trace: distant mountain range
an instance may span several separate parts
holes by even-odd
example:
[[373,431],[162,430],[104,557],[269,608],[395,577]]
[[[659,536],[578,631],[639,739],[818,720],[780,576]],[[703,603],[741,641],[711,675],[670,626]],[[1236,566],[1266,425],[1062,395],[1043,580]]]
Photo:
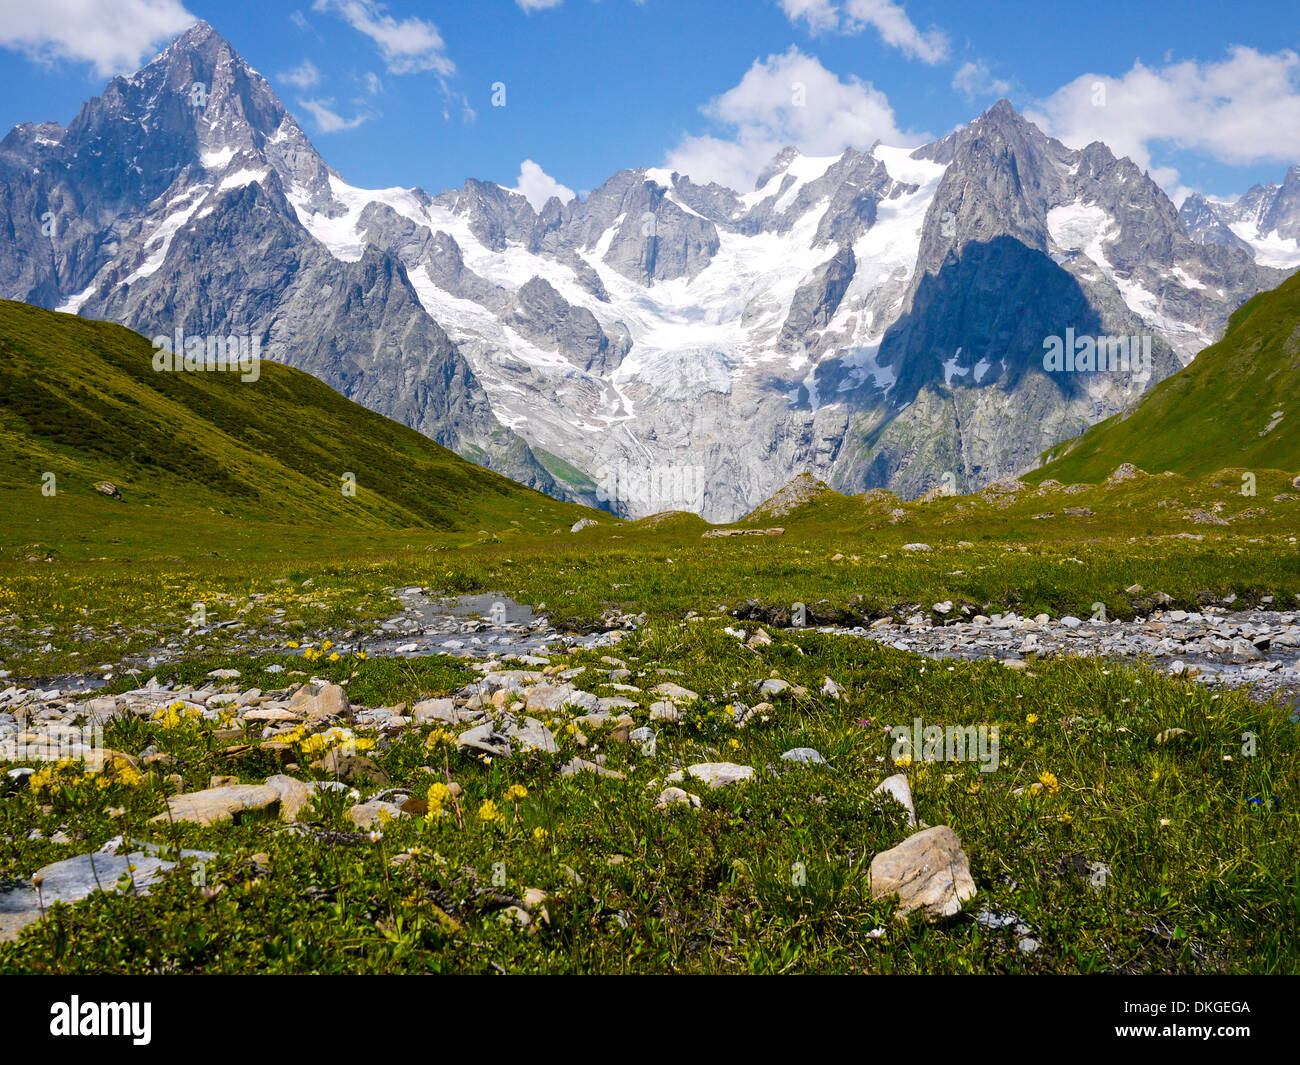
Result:
[[1260,264],[1292,270],[1300,268],[1300,164],[1289,169],[1282,184],[1256,185],[1234,201],[1212,199],[1194,193],[1184,200],[1180,214],[1193,238],[1201,242],[1249,250]]
[[[911,498],[938,486],[964,492],[1031,465],[1043,450],[1122,410],[1216,339],[1235,308],[1300,266],[1299,171],[1230,205],[1193,197],[1179,211],[1145,173],[1098,142],[1076,152],[1047,137],[1004,101],[940,141],[914,150],[875,145],[826,159],[782,151],[746,193],[656,169],[622,170],[585,198],[533,207],[521,193],[479,180],[433,197],[420,189],[359,190],[328,167],[267,83],[206,23],[198,23],[135,76],[116,79],[65,128],[51,123],[15,127],[0,145],[0,295],[162,334],[258,336],[265,356],[309,372],[350,398],[528,486],[631,516],[689,508],[716,522],[741,516],[804,470],[851,494],[879,485]],[[1097,371],[1091,357],[1074,370],[1044,368],[1045,344],[1066,337],[1151,352],[1141,364]]]

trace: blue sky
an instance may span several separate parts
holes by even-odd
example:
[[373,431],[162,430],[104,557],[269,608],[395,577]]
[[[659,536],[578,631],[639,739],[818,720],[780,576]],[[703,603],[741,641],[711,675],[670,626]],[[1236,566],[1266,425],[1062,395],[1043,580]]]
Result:
[[[0,0],[0,125],[50,118],[66,124],[114,71],[133,71],[191,19],[206,18],[273,86],[330,163],[350,182],[367,187],[417,184],[435,192],[474,177],[516,185],[525,159],[534,165],[524,186],[544,193],[551,179],[574,191],[590,189],[624,166],[664,166],[746,187],[768,156],[786,142],[818,155],[873,142],[921,143],[973,118],[1001,95],[1072,146],[1100,138],[1148,168],[1168,191],[1234,195],[1257,181],[1278,180],[1300,152],[1300,5],[1255,1],[1227,10],[1221,0],[1148,3],[1108,0],[1059,6],[1032,2],[939,3],[916,0],[498,0],[417,3],[410,0]],[[494,106],[494,86],[504,86],[504,106]]]

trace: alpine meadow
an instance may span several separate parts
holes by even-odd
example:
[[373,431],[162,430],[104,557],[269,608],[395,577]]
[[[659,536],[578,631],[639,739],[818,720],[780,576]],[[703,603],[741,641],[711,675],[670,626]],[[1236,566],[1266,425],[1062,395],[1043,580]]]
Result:
[[[1115,1041],[1133,1002],[1175,997],[1255,1004],[1131,1033],[1249,1037],[1266,1030],[1259,984],[1210,980],[1300,973],[1300,16],[1249,3],[1225,39],[1215,8],[1110,2],[1061,13],[902,0],[484,0],[480,2],[70,0],[46,10],[2,1],[0,180],[0,972],[72,978],[207,974],[1163,974],[1179,982],[1109,985],[1069,1015]],[[165,1047],[179,1010],[130,983],[69,985],[32,1038],[102,1035]]]

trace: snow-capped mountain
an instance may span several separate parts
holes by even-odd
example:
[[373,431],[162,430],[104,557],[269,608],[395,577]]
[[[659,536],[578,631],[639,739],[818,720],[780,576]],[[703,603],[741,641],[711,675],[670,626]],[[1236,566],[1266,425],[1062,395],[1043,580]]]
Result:
[[1250,250],[1260,264],[1291,270],[1300,268],[1300,164],[1289,168],[1282,184],[1257,185],[1235,200],[1214,199],[1197,194],[1189,195],[1179,210],[1193,238],[1205,243],[1216,243]]
[[286,192],[307,209],[332,210],[334,175],[263,78],[205,23],[198,23],[135,76],[115,78],[65,129],[52,123],[18,125],[0,144],[0,219],[11,238],[0,249],[0,294],[46,307],[119,321],[151,337],[165,335],[257,337],[262,356],[304,368],[355,400],[424,432],[464,456],[547,492],[560,492],[524,442],[500,423],[473,371],[417,298],[399,261],[376,250],[343,264],[300,225]]
[[[848,492],[882,485],[912,497],[939,485],[970,490],[1029,465],[1042,450],[1122,408],[1213,340],[1238,304],[1284,277],[1245,244],[1204,239],[1139,168],[1097,144],[1069,151],[1002,103],[942,140],[915,150],[876,145],[821,159],[783,150],[746,193],[654,169],[622,170],[585,198],[535,209],[521,193],[476,179],[434,197],[419,189],[359,190],[327,166],[266,83],[207,25],[200,22],[133,78],[118,78],[67,127],[20,125],[0,145],[0,212],[15,246],[0,249],[0,294],[121,322],[148,334],[257,334],[264,355],[310,371],[351,397],[511,476],[634,516],[670,508],[694,509],[713,521],[736,518],[805,470]],[[1151,359],[1136,372],[1061,372],[1044,368],[1049,338],[1146,337]]]

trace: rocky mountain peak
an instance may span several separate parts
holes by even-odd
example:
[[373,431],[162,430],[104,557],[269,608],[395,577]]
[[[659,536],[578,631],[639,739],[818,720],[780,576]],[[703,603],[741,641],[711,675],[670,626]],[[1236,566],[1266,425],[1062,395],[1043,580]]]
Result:
[[781,150],[767,165],[759,174],[755,180],[754,191],[760,191],[775,176],[786,171],[793,160],[799,157],[801,153],[798,148],[792,145],[788,145]]

